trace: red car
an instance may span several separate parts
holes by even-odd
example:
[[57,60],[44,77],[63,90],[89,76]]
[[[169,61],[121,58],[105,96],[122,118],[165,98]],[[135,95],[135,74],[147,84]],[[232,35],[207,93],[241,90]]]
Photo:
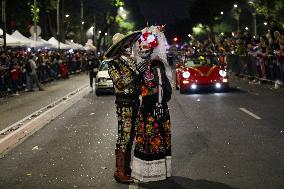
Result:
[[228,78],[228,74],[225,66],[220,64],[218,57],[214,56],[194,56],[186,58],[183,62],[176,65],[176,90],[180,89],[180,93],[194,92],[197,91],[201,91],[205,89],[210,89],[218,92],[223,91],[227,91],[229,88]]

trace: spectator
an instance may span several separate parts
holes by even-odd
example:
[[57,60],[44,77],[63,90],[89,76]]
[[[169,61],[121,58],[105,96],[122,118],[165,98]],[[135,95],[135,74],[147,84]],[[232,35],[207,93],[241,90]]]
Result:
[[28,86],[27,91],[29,92],[33,91],[33,83],[35,83],[41,92],[42,91],[44,90],[38,79],[38,78],[36,70],[37,68],[36,63],[37,57],[35,55],[31,55],[30,58],[26,64],[27,72],[26,77],[27,75],[27,82]]
[[87,70],[89,74],[90,83],[90,87],[93,89],[93,78],[96,77],[97,71],[98,73],[99,63],[100,65],[98,57],[95,55],[91,55],[90,59],[88,60],[87,69]]
[[20,67],[18,63],[13,64],[11,65],[11,69],[10,73],[11,75],[12,91],[13,95],[19,95],[18,91],[19,89],[19,85],[20,71]]
[[63,62],[60,58],[59,62],[61,74],[62,79],[65,79],[63,80],[67,79],[67,69],[65,63],[63,63]]

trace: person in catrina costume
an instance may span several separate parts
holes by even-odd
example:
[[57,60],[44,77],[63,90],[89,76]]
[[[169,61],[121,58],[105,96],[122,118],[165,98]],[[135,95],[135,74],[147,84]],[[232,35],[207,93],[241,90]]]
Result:
[[136,134],[134,154],[132,165],[132,177],[142,182],[146,182],[164,180],[171,176],[171,126],[169,110],[167,104],[171,97],[172,91],[171,85],[166,74],[165,64],[167,63],[166,48],[166,39],[163,33],[164,27],[162,26],[151,26],[143,29],[142,34],[136,43],[134,50],[137,64],[141,62],[146,62],[148,68],[142,73],[141,80],[140,91],[142,98],[142,103],[139,110],[136,122]]

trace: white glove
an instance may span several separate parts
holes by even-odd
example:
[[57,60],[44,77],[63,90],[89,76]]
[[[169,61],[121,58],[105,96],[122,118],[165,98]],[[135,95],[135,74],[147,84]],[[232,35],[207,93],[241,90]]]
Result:
[[137,70],[140,74],[145,72],[146,71],[148,66],[148,62],[146,61],[141,61],[143,62],[138,62],[140,63],[136,64],[136,68]]

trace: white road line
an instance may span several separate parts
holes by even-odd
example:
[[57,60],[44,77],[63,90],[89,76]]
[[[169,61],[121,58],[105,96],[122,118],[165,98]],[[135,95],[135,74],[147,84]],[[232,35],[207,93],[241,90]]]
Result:
[[[82,97],[88,93],[87,86],[88,85],[76,90],[77,94],[74,90],[74,92],[69,93],[70,97],[68,99],[68,96],[64,97],[62,101],[48,109],[45,112],[41,113],[34,118],[33,119],[31,118],[34,113],[30,115],[31,120],[29,120],[25,123],[18,127],[14,130],[11,128],[14,128],[10,126],[11,132],[8,133],[3,136],[3,138],[0,138],[0,157],[2,156],[18,144],[22,142],[28,137],[32,135],[35,132],[40,129],[47,124],[67,110],[70,107],[81,99],[82,99]],[[3,133],[8,131],[10,130],[2,130],[1,133]],[[36,113],[38,112],[37,110]]]
[[138,186],[138,182],[134,182],[134,183],[129,184],[129,189],[138,189],[139,187]]
[[259,119],[263,119],[262,118],[251,112],[244,108],[239,108],[240,110],[255,118],[256,119],[261,120]]

